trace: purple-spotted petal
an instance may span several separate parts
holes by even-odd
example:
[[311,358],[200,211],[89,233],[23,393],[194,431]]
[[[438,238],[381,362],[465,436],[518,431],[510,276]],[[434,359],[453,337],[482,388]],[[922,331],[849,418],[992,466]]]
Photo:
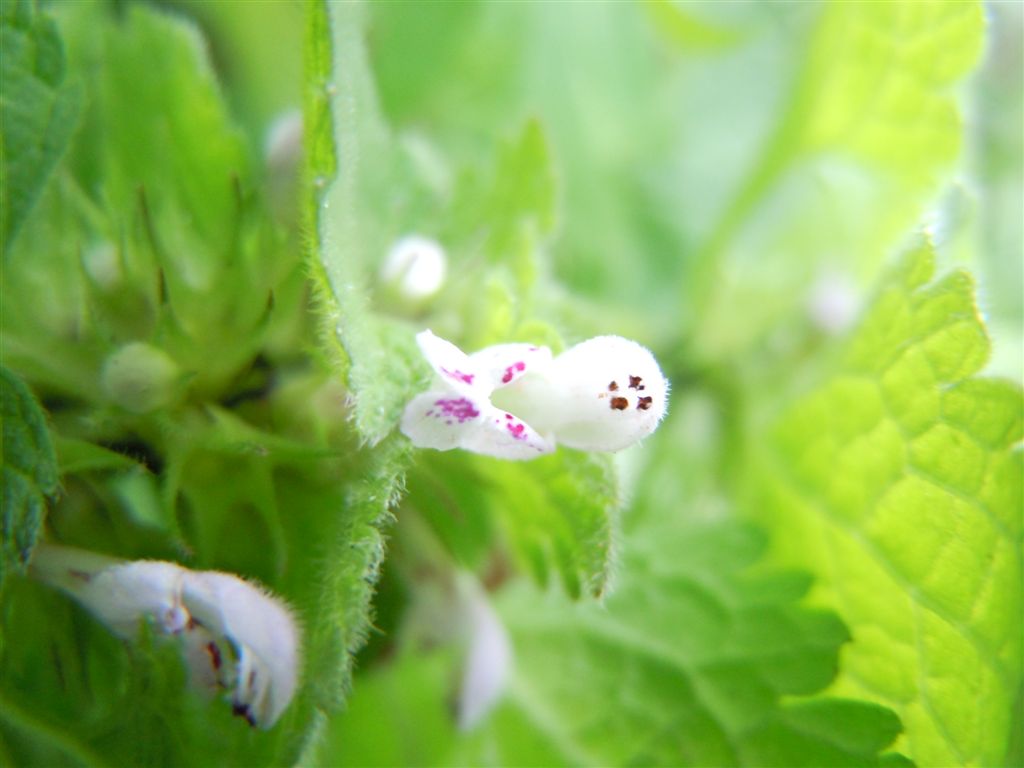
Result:
[[418,447],[448,450],[463,446],[466,436],[480,429],[485,413],[493,408],[486,399],[475,399],[454,391],[429,391],[416,397],[406,406],[401,423],[401,431]]
[[540,370],[550,365],[552,358],[550,349],[546,347],[522,343],[513,343],[490,346],[468,357],[472,366],[484,376],[492,388],[498,388],[509,385],[523,376],[528,372]]
[[554,451],[556,446],[553,440],[539,433],[527,424],[510,413],[493,408],[478,429],[465,435],[459,444],[462,448],[478,453],[504,459],[519,460],[529,460]]
[[482,377],[480,371],[466,354],[453,344],[435,335],[428,329],[416,335],[417,342],[426,359],[437,375],[445,384],[463,392],[482,388]]

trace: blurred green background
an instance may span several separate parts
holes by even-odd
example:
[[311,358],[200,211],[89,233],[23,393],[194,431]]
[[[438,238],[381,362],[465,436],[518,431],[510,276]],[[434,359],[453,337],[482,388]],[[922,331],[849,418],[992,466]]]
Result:
[[[81,104],[77,129],[3,262],[3,362],[28,383],[49,417],[61,479],[31,533],[129,558],[163,558],[254,577],[296,605],[306,636],[302,690],[281,724],[268,733],[247,731],[224,710],[184,695],[182,663],[166,644],[121,645],[77,607],[21,577],[3,582],[0,757],[5,764],[709,765],[1015,764],[1022,755],[1021,724],[1019,383],[1024,379],[1024,13],[1019,2],[414,2],[328,3],[333,30],[318,28],[318,2],[55,0],[38,6],[55,19]],[[428,381],[411,334],[427,326],[471,349],[515,339],[561,347],[604,332],[633,337],[655,351],[674,387],[669,416],[655,436],[612,460],[568,451],[528,465],[411,450],[393,430],[401,406]],[[469,633],[458,623],[481,611],[509,633],[515,653],[503,699],[477,729],[456,727]],[[449,282],[434,300],[403,304],[378,276],[388,244],[411,231],[437,238],[449,251]],[[156,349],[161,387],[143,397],[109,373],[109,360],[136,341]],[[305,109],[305,161],[296,143],[295,118]],[[325,171],[323,146],[334,144],[338,180]],[[318,80],[321,52],[333,75]]]

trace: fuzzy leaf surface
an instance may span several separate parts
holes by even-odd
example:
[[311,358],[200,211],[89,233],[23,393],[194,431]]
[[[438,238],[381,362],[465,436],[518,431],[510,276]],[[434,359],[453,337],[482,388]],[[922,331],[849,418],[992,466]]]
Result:
[[410,472],[409,487],[410,501],[425,517],[457,561],[471,568],[480,567],[496,536],[501,536],[516,563],[540,585],[559,583],[570,597],[600,597],[607,590],[614,569],[616,529],[620,500],[615,469],[610,456],[565,450],[527,463],[451,455],[421,456]]
[[60,37],[52,20],[37,11],[32,3],[22,0],[11,0],[0,7],[0,47],[5,52],[0,61],[0,163],[0,239],[4,258],[9,252],[11,244],[75,131],[80,107],[80,93],[74,85],[66,81],[64,53]]
[[0,587],[9,571],[22,571],[28,562],[43,524],[45,508],[45,497],[56,493],[58,480],[57,460],[43,410],[24,382],[6,368],[0,366],[0,422],[2,426],[2,453],[1,463],[3,502],[0,555]]
[[748,569],[759,560],[765,543],[755,530],[734,524],[697,524],[676,518],[663,520],[628,535],[620,583],[605,605],[569,602],[557,591],[540,592],[522,583],[497,599],[515,648],[514,672],[504,699],[477,731],[456,734],[439,693],[452,671],[437,657],[400,656],[392,664],[360,679],[348,716],[338,723],[322,755],[324,764],[525,765],[833,765],[874,765],[900,728],[893,712],[864,702],[804,697],[820,691],[834,677],[846,631],[834,614],[796,606],[810,582],[797,574],[751,574]]
[[924,245],[883,288],[833,373],[782,412],[758,456],[757,477],[748,505],[751,513],[770,524],[781,561],[811,570],[818,579],[817,599],[838,611],[853,633],[835,690],[838,694],[877,700],[898,711],[906,730],[905,750],[919,765],[998,764],[1004,757],[1022,672],[1021,589],[1022,475],[1022,394],[1017,384],[976,376],[989,355],[989,344],[976,307],[972,279],[960,272],[933,280],[933,253]]

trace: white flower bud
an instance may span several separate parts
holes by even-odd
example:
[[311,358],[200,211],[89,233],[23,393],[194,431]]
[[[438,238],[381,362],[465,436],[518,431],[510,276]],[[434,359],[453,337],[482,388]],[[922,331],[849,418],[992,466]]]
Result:
[[443,285],[447,268],[447,259],[443,248],[434,240],[418,235],[409,235],[397,241],[390,249],[380,271],[381,280],[385,283],[392,285],[403,298],[412,301],[419,301],[434,295]]
[[174,563],[158,561],[121,561],[84,551],[44,544],[36,548],[31,572],[42,581],[69,593],[124,639],[135,638],[141,622],[148,619],[164,634],[180,637],[192,684],[206,694],[225,689],[232,697],[234,711],[252,724],[267,728],[275,722],[291,700],[297,684],[299,639],[296,623],[285,604],[254,585],[234,575],[210,571],[193,571]]
[[580,450],[615,451],[628,447],[652,432],[666,413],[669,385],[652,354],[638,343],[616,336],[603,336],[585,341],[553,359],[549,349],[525,344],[500,344],[468,356],[453,345],[424,330],[416,339],[437,375],[432,389],[414,398],[405,409],[400,428],[417,446],[446,450],[457,447],[505,459],[528,459],[553,451],[557,440]]
[[101,374],[101,385],[106,396],[112,401],[127,410],[136,413],[147,413],[169,404],[174,400],[180,379],[180,373],[175,361],[160,349],[141,342],[132,342],[118,349],[105,360]]
[[267,132],[264,149],[267,164],[272,174],[290,176],[298,171],[302,159],[304,124],[301,110],[293,109],[279,114],[271,124]]
[[83,267],[90,278],[104,291],[111,291],[116,289],[121,283],[123,279],[123,271],[119,255],[115,246],[108,242],[100,242],[92,245],[85,249],[82,256]]
[[856,287],[850,277],[837,272],[828,271],[820,275],[812,285],[807,301],[807,312],[813,324],[826,334],[837,335],[849,330],[856,318],[860,308]]
[[293,109],[285,112],[276,117],[268,129],[265,141],[264,150],[267,169],[267,183],[268,201],[272,212],[284,223],[293,223],[298,214],[299,184],[302,166],[304,124],[301,110]]

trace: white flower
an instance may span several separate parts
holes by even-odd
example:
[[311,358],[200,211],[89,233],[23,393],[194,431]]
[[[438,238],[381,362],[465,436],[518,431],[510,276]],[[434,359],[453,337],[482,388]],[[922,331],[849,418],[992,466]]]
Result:
[[192,684],[202,691],[227,690],[231,695],[234,711],[253,725],[270,728],[290,702],[297,684],[299,638],[296,624],[286,604],[254,585],[232,574],[209,571],[193,571],[174,563],[158,561],[122,561],[80,550],[44,544],[35,549],[31,572],[45,582],[70,593],[122,638],[134,638],[142,621],[149,618],[161,632],[181,638]]
[[500,701],[507,688],[513,667],[514,653],[512,641],[506,628],[477,577],[471,572],[440,569],[416,581],[413,602],[404,624],[403,631],[406,641],[412,641],[414,647],[423,650],[444,646],[454,650],[455,670],[452,677],[451,712],[456,725],[461,731],[469,731],[481,724]]
[[666,412],[669,385],[649,349],[619,336],[601,336],[582,342],[553,359],[549,348],[525,344],[501,344],[468,355],[428,330],[417,335],[417,342],[436,375],[432,389],[415,397],[405,408],[400,430],[417,446],[445,450],[460,448],[505,459],[530,459],[554,451],[557,442],[582,450],[618,451],[651,434]]
[[397,241],[391,248],[381,268],[381,279],[395,287],[402,298],[412,301],[417,301],[427,298],[437,292],[443,284],[446,275],[447,261],[444,249],[434,240],[418,235],[409,235]]

